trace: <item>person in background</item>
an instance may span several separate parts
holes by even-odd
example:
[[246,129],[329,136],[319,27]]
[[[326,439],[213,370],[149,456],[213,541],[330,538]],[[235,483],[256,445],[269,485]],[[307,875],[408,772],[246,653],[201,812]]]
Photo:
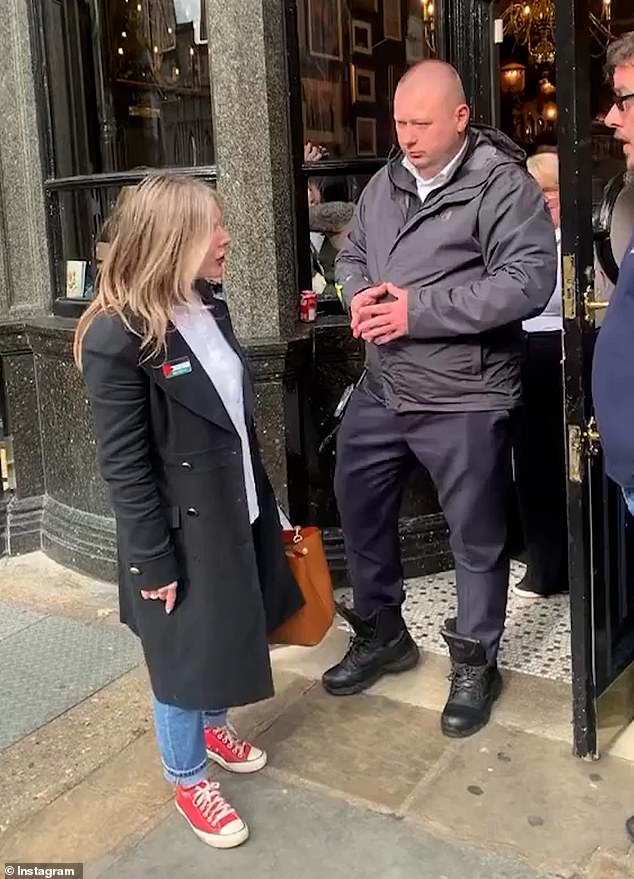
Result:
[[196,835],[211,847],[232,848],[248,839],[248,827],[210,779],[207,758],[232,772],[252,774],[266,765],[266,753],[240,738],[227,719],[227,708],[269,698],[273,692],[267,635],[304,604],[286,561],[276,500],[261,461],[253,423],[254,395],[245,358],[234,336],[227,308],[199,279],[221,278],[230,238],[223,226],[220,200],[208,185],[188,177],[156,174],[127,190],[107,228],[109,241],[97,279],[97,296],[78,324],[74,354],[84,378],[93,414],[100,471],[109,488],[117,526],[120,618],[140,637],[151,680],[154,727],[166,779],[175,786],[175,805]]
[[[594,405],[607,474],[620,486],[629,512],[634,516],[634,239],[633,236],[619,270],[619,276],[600,330],[594,352],[592,389]],[[625,34],[609,46],[607,54],[607,71],[612,83],[614,98],[612,107],[604,123],[613,130],[616,140],[622,144],[626,162],[626,183],[634,186],[634,30]],[[626,827],[630,839],[634,842],[634,816],[628,820]]]
[[[310,241],[312,265],[312,285],[315,292],[332,298],[336,296],[335,279],[335,260],[349,230],[355,207],[351,202],[347,178],[335,176],[316,176],[308,179],[308,194]],[[304,162],[317,162],[329,156],[328,152],[324,147],[308,142],[304,148]]]
[[337,277],[350,312],[352,335],[365,341],[367,374],[351,396],[338,435],[335,486],[354,598],[354,610],[347,613],[355,634],[343,659],[323,674],[323,687],[334,696],[364,691],[384,675],[414,668],[420,653],[403,620],[404,587],[398,524],[400,502],[414,459],[429,471],[449,526],[456,571],[457,617],[446,621],[442,631],[452,661],[451,688],[441,721],[443,733],[456,737],[472,735],[488,722],[492,706],[503,688],[496,657],[505,622],[509,572],[508,515],[513,488],[511,413],[520,403],[521,321],[544,310],[556,281],[555,232],[540,189],[524,168],[525,154],[503,133],[485,126],[471,126],[463,87],[456,69],[443,62],[428,60],[412,66],[397,86],[393,113],[400,150],[371,180],[359,200],[350,235],[337,260]]
[[524,322],[524,355],[522,369],[523,402],[514,443],[515,472],[527,567],[525,577],[512,591],[523,598],[540,598],[566,591],[568,587],[567,556],[567,516],[562,348],[563,323],[561,301],[559,170],[557,153],[543,152],[528,158],[527,168],[542,189],[555,229],[558,255],[557,283],[544,312],[540,315]]

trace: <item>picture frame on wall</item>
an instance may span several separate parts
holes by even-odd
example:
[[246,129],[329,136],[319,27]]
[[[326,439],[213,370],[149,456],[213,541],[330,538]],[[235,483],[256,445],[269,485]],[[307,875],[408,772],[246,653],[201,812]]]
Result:
[[356,121],[356,136],[357,152],[359,156],[377,156],[376,119],[367,117],[358,117]]
[[383,7],[384,39],[401,42],[403,34],[402,31],[402,21],[401,0],[384,0]]
[[350,34],[351,32],[351,49],[353,53],[357,53],[369,55],[373,55],[372,27],[371,23],[355,19],[354,18],[351,22]]
[[307,0],[308,20],[309,53],[314,57],[337,61],[343,61],[343,40],[341,6],[341,0]]
[[343,89],[341,81],[334,81],[309,78],[302,78],[302,107],[305,141],[326,145],[341,144],[343,137]]
[[353,84],[353,95],[352,93],[353,102],[372,103],[376,103],[376,90],[375,73],[374,71],[354,66],[352,82]]

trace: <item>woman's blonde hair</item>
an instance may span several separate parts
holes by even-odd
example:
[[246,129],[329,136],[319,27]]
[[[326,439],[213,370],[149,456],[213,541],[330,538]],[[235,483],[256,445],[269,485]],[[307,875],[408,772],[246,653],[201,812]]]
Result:
[[543,190],[554,190],[559,188],[559,167],[558,156],[556,152],[546,152],[533,155],[527,161],[527,170],[534,178]]
[[99,267],[96,280],[96,296],[79,321],[74,340],[74,355],[76,363],[81,367],[81,349],[84,335],[95,317],[101,313],[117,314],[129,329],[139,335],[144,359],[150,359],[165,350],[166,337],[174,306],[185,301],[200,265],[209,247],[212,234],[222,217],[222,203],[216,192],[204,182],[184,175],[157,174],[146,177],[140,184],[122,191],[107,226],[109,241],[104,259]]

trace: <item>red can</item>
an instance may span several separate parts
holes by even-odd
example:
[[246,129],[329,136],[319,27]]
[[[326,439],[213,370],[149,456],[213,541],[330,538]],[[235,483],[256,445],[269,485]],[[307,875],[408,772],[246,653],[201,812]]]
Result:
[[299,313],[299,320],[306,322],[311,322],[316,320],[317,312],[317,303],[315,291],[302,291],[300,296]]

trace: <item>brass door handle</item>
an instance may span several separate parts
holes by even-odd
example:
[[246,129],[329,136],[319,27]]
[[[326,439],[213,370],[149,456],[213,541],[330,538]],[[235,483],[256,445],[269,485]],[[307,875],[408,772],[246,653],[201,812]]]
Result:
[[588,323],[594,323],[596,312],[606,309],[610,302],[606,300],[597,300],[594,298],[595,292],[593,282],[590,278],[584,294],[584,310],[585,318]]

